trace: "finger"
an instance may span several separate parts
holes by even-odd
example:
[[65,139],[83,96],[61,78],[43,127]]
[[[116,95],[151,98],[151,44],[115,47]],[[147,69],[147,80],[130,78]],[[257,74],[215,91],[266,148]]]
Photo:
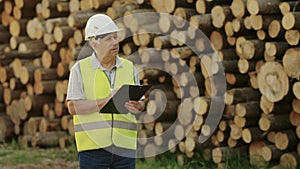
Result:
[[135,105],[135,106],[139,104],[137,101],[134,101],[130,100],[129,103]]
[[143,109],[142,108],[142,104],[141,106],[140,102],[136,101],[129,101],[130,104],[131,102],[132,106],[133,104],[135,108],[139,110]]
[[132,113],[136,113],[135,114],[139,112],[139,110],[131,104],[127,104],[129,103],[125,104],[125,108]]

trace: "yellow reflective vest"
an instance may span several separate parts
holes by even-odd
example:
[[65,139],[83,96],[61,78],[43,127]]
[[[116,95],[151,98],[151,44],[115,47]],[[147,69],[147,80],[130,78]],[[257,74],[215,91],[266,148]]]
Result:
[[[135,116],[130,113],[126,114],[112,114],[108,113],[106,114],[97,112],[81,115],[74,115],[73,119],[75,135],[77,150],[80,151],[103,148],[113,145],[124,148],[134,150],[136,149],[137,129],[136,120]],[[106,97],[110,94],[110,83],[108,79],[103,71],[99,69],[93,69],[91,61],[91,57],[89,57],[79,61],[85,95],[87,100],[95,100],[102,99]],[[124,84],[134,84],[134,68],[132,62],[124,59],[120,59],[124,64],[116,69],[115,84],[115,88],[120,88]]]

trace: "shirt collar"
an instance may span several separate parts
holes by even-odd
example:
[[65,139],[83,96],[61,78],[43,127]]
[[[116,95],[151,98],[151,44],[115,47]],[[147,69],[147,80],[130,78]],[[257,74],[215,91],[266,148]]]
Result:
[[[94,52],[91,57],[91,61],[92,67],[93,69],[97,69],[98,68],[102,70],[106,70],[100,63],[97,58],[95,52]],[[116,59],[116,63],[115,67],[117,68],[123,66],[123,63],[119,56],[117,54]]]

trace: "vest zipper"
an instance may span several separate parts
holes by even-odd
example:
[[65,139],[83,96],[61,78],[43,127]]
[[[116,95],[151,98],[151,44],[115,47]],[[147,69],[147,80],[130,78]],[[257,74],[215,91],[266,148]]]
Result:
[[114,122],[114,117],[113,113],[111,113],[112,119],[111,132],[111,140],[113,145],[112,146],[114,145],[113,136]]

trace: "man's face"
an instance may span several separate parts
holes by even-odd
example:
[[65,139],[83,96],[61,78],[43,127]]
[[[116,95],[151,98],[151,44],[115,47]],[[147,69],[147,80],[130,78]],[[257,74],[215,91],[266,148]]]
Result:
[[116,32],[112,33],[111,33],[103,37],[97,38],[97,37],[92,41],[94,41],[93,46],[94,50],[96,50],[98,55],[103,56],[112,57],[117,55],[119,51],[119,42],[118,37]]

